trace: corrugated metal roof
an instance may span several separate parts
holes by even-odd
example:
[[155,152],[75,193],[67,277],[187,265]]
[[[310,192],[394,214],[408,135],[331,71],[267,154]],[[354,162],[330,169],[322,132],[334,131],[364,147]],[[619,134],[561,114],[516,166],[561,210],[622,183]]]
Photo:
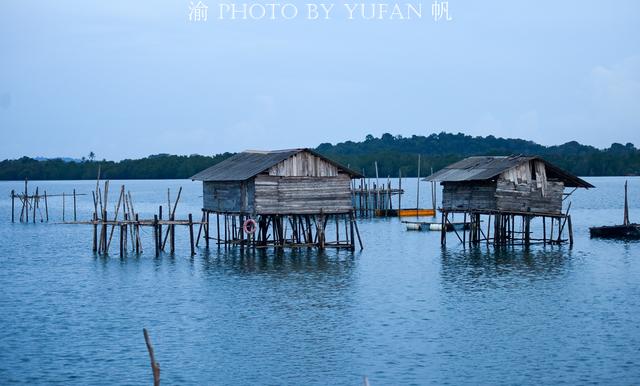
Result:
[[248,150],[237,154],[221,162],[198,173],[191,177],[192,180],[209,181],[244,181],[262,172],[296,154],[303,151],[307,151],[334,165],[349,174],[356,177],[360,176],[359,173],[353,171],[309,149],[299,148],[301,149],[293,149],[270,151],[264,151]]
[[519,156],[479,156],[469,157],[448,166],[442,169],[425,179],[427,181],[451,182],[474,181],[482,181],[489,180],[514,167],[522,163],[536,159],[544,162],[548,171],[548,176],[553,175],[564,182],[566,187],[580,187],[589,188],[594,186],[587,182],[559,168],[536,156]]

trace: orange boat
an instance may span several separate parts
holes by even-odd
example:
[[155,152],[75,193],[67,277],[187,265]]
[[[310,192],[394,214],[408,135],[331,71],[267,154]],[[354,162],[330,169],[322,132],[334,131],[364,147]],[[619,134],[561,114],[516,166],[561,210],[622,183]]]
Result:
[[428,216],[433,217],[437,214],[436,213],[435,209],[400,209],[398,215],[400,217],[421,216]]

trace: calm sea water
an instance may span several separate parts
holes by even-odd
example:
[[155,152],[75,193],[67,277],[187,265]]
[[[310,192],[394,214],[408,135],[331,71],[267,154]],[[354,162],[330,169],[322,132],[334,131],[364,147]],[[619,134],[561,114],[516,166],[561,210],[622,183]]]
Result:
[[[24,188],[21,182],[0,182],[0,384],[93,385],[148,385],[152,377],[141,328],[149,329],[162,370],[163,385],[359,385],[366,373],[372,385],[477,384],[637,384],[640,380],[640,243],[591,240],[588,236],[589,225],[621,223],[624,178],[590,178],[596,189],[577,192],[571,197],[576,246],[517,248],[497,251],[490,247],[463,248],[450,237],[446,250],[439,246],[439,233],[407,232],[397,219],[359,220],[365,250],[356,253],[310,250],[240,254],[240,250],[201,250],[190,259],[186,229],[177,231],[177,254],[154,258],[148,231],[144,236],[145,253],[138,257],[96,257],[91,251],[91,227],[52,224],[61,219],[61,198],[50,200],[50,224],[10,224],[10,190]],[[184,188],[178,215],[200,212],[201,184],[188,181],[126,181],[137,210],[147,215],[166,202],[166,189]],[[51,194],[77,189],[79,193],[91,193],[93,181],[32,182]],[[629,178],[631,220],[640,221],[640,178]],[[406,206],[415,205],[415,180],[404,180]],[[78,203],[80,218],[87,219],[92,207],[90,196],[81,196]],[[424,206],[429,206],[428,184],[422,183]],[[112,193],[122,182],[111,181]]]

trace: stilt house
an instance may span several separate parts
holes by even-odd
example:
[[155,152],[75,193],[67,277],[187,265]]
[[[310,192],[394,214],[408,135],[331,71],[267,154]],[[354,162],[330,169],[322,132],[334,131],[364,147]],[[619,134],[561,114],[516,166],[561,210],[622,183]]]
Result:
[[[442,207],[443,223],[448,222],[448,215],[455,212],[464,213],[465,220],[469,216],[473,233],[468,240],[478,241],[482,238],[489,239],[489,228],[486,233],[479,228],[480,215],[495,215],[494,224],[502,228],[495,230],[494,239],[503,242],[514,239],[519,234],[526,244],[530,241],[529,221],[534,217],[542,217],[544,222],[546,217],[560,221],[557,231],[562,231],[564,227],[563,223],[570,222],[568,213],[563,214],[564,188],[594,188],[591,184],[563,170],[536,156],[477,156],[467,158],[446,167],[426,179],[430,181],[438,181],[443,187]],[[513,224],[516,216],[523,219],[523,229],[516,231]]]
[[[351,194],[351,179],[361,177],[361,175],[309,149],[291,149],[272,151],[244,151],[192,176],[192,180],[203,181],[203,212],[208,213],[215,213],[218,217],[223,214],[225,223],[230,220],[235,224],[236,216],[240,222],[236,228],[233,224],[229,230],[225,224],[225,241],[244,243],[247,236],[246,231],[239,226],[249,219],[258,222],[259,231],[257,237],[250,241],[265,245],[268,241],[283,244],[327,244],[323,238],[328,215],[350,222],[353,210]],[[268,228],[275,225],[276,229],[269,233]],[[347,241],[349,235],[343,235],[342,241]],[[320,226],[309,224],[321,222]],[[267,240],[270,234],[275,239]],[[349,241],[353,247],[353,237]],[[289,228],[288,235],[285,228]]]

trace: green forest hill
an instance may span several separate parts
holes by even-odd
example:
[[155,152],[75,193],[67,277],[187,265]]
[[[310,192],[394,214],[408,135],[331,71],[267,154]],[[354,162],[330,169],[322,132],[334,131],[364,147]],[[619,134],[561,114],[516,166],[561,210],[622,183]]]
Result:
[[[401,169],[403,176],[417,176],[418,155],[421,155],[421,175],[426,175],[462,158],[474,155],[537,155],[579,176],[640,175],[640,152],[631,142],[624,145],[616,143],[605,149],[582,145],[574,141],[555,146],[543,146],[527,140],[498,138],[492,136],[476,137],[460,134],[439,133],[426,136],[403,137],[384,134],[379,138],[369,135],[361,142],[348,141],[336,144],[323,143],[316,148],[318,152],[355,170],[364,171],[367,176],[375,176],[374,162],[378,163],[379,176],[397,177]],[[232,152],[210,156],[197,155],[183,156],[163,154],[150,156],[142,159],[126,159],[118,162],[89,160],[73,161],[58,159],[38,160],[26,157],[14,160],[0,161],[0,180],[62,180],[95,179],[100,165],[102,179],[184,179],[229,157]]]

